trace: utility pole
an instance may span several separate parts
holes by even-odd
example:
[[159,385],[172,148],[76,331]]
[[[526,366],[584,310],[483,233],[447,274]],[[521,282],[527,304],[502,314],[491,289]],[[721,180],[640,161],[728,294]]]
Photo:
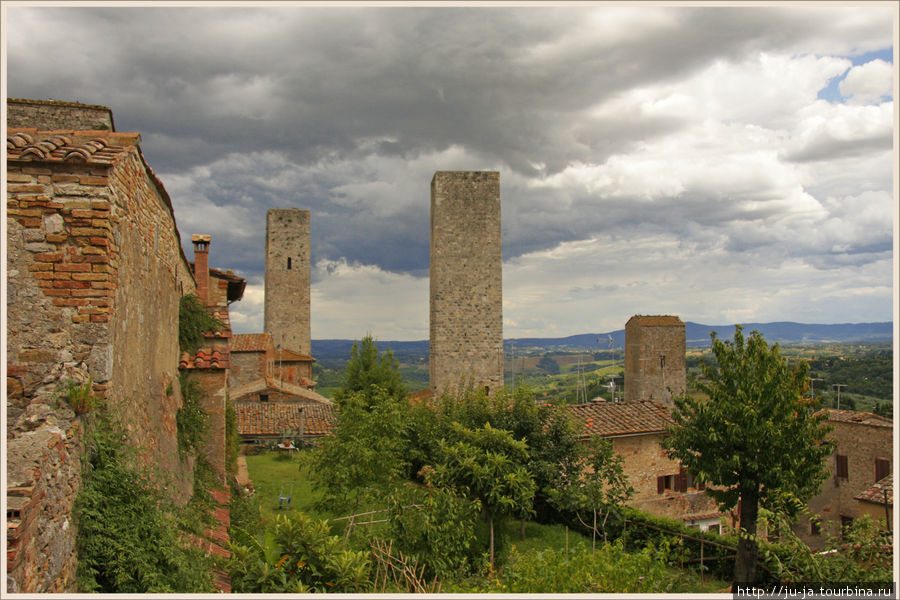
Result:
[[837,390],[837,409],[840,410],[840,391],[842,387],[846,387],[846,384],[832,384],[832,388]]

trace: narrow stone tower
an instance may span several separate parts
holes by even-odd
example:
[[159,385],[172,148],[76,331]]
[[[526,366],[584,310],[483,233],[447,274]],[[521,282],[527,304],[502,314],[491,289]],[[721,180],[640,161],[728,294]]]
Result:
[[430,386],[433,394],[455,393],[461,385],[470,385],[494,391],[503,386],[501,213],[499,173],[483,171],[438,171],[431,181],[430,338]]
[[636,315],[627,322],[625,329],[625,401],[651,400],[671,406],[673,398],[686,392],[686,340],[685,325],[678,316],[646,316]]
[[310,315],[310,211],[292,208],[288,209],[270,209],[267,214],[265,282],[264,331],[271,336],[275,346],[307,356],[311,356]]

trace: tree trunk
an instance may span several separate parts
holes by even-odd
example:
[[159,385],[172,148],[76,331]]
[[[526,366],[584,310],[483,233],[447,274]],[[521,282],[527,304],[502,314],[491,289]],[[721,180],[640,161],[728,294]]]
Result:
[[736,592],[738,584],[746,586],[755,583],[758,548],[755,536],[757,527],[759,490],[758,486],[742,489],[740,499],[740,523],[741,533],[735,559],[734,584],[732,591]]

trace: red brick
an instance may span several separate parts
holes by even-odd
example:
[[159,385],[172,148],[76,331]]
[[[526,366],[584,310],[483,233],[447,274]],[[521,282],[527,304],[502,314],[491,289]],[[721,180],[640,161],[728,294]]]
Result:
[[92,268],[93,272],[113,273],[117,272],[107,264],[93,264]]
[[92,219],[98,217],[106,216],[105,213],[88,209],[75,209],[71,211],[71,215],[76,218],[83,218]]
[[19,173],[8,173],[7,177],[7,181],[11,183],[29,183],[33,180],[30,176]]
[[87,315],[80,314],[76,315],[73,315],[71,320],[75,323],[84,323],[89,322],[90,318],[90,315]]
[[91,281],[91,287],[95,289],[106,289],[113,290],[117,289],[117,284],[113,282],[105,281]]
[[76,236],[100,236],[106,233],[104,229],[91,227],[73,227],[71,231],[71,235]]
[[[71,296],[71,290],[65,289],[46,289],[43,293],[47,296],[61,298],[67,298]],[[54,305],[56,302],[54,299]]]
[[110,210],[110,203],[106,201],[92,201],[92,208],[96,210]]
[[84,289],[89,289],[91,285],[90,282],[75,281],[69,280],[57,280],[53,282],[53,287],[56,288],[77,290]]
[[111,229],[111,225],[108,218],[96,218],[91,221],[91,226],[97,228]]
[[51,271],[40,271],[34,273],[33,277],[37,280],[51,280],[57,278],[61,278],[69,275],[65,273],[55,273]]
[[[70,294],[74,297],[104,297],[108,295],[108,290],[90,289],[72,289]],[[87,283],[85,282],[76,282],[79,283]]]
[[10,193],[43,193],[45,190],[45,186],[37,184],[9,184],[7,187],[7,192]]
[[[78,272],[72,274],[71,278],[78,281],[105,281],[109,278],[108,274],[88,272]],[[81,266],[90,266],[88,265],[78,265]]]
[[56,253],[39,253],[34,255],[34,260],[38,262],[61,262],[64,256],[58,252]]
[[108,315],[92,315],[90,318],[91,322],[108,322]]
[[102,246],[109,246],[109,240],[105,238],[97,237],[89,237],[89,243],[93,245]]
[[61,263],[55,265],[55,271],[66,272],[91,272],[91,265],[82,263]]
[[46,234],[46,241],[52,243],[60,243],[66,240],[68,236],[65,234]]
[[35,272],[52,271],[54,265],[49,263],[33,263],[28,265],[28,271]]
[[79,178],[79,183],[83,185],[96,186],[105,186],[109,183],[107,177],[83,176]]
[[24,218],[21,222],[24,227],[29,228],[40,228],[42,224],[42,218]]
[[7,210],[8,215],[14,216],[33,217],[40,217],[43,213],[42,209],[36,208],[26,208],[28,209],[20,208],[11,208]]
[[62,174],[57,173],[52,175],[52,181],[56,183],[77,183],[79,179],[78,175]]
[[70,298],[56,298],[52,301],[54,305],[64,307],[77,307],[84,306],[88,301],[84,299]]
[[23,173],[38,175],[51,175],[52,171],[48,168],[44,167],[30,166],[26,166],[21,168]]

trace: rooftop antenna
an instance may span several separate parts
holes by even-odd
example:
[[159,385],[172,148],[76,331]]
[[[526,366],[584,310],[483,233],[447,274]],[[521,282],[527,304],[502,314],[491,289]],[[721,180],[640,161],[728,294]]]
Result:
[[842,387],[846,387],[846,384],[832,384],[832,388],[837,390],[837,409],[840,410],[840,391]]

